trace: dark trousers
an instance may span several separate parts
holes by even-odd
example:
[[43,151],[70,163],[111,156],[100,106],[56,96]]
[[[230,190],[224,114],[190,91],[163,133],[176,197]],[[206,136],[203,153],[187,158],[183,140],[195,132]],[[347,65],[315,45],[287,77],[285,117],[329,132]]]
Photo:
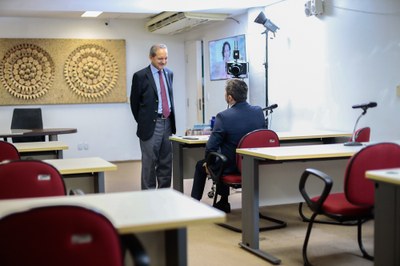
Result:
[[169,138],[171,134],[170,119],[163,119],[159,118],[156,122],[156,125],[153,136],[148,140],[144,141],[140,140],[140,144],[142,155],[142,162],[141,185],[142,190],[149,189],[164,188],[168,188],[171,186],[172,164],[172,147]]
[[[193,183],[191,194],[191,198],[192,197],[198,200],[201,200],[202,196],[203,196],[205,184],[207,179],[207,174],[205,169],[203,166],[205,159],[201,160],[199,160],[196,164]],[[217,185],[216,189],[216,193],[221,196],[224,200],[228,198],[229,194],[229,186],[221,183]]]

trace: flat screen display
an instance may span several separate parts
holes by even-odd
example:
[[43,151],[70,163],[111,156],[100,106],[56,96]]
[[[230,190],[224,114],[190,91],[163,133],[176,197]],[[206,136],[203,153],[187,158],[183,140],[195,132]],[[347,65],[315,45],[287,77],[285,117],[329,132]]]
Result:
[[210,80],[222,80],[234,77],[232,75],[228,74],[227,63],[230,62],[246,62],[245,36],[246,35],[239,35],[231,37],[209,41],[210,71]]

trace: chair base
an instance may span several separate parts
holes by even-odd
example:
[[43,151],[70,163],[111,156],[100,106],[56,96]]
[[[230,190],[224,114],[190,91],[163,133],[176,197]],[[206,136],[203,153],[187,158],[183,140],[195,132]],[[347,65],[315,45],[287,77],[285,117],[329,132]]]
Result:
[[[279,229],[283,228],[287,226],[287,223],[284,221],[274,218],[259,213],[259,218],[262,219],[269,221],[275,224],[271,225],[261,227],[260,225],[259,230],[260,231],[265,231]],[[235,232],[241,233],[242,231],[241,227],[238,227],[228,223],[219,223],[216,225],[218,225],[225,228]]]

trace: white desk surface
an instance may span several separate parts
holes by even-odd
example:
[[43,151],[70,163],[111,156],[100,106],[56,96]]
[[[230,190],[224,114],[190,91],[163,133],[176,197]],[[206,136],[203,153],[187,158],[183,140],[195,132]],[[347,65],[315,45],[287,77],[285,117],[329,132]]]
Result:
[[386,182],[387,183],[396,185],[400,185],[400,168],[393,168],[391,169],[371,170],[367,171],[366,173],[366,177],[374,181]]
[[344,146],[342,142],[338,144],[331,144],[309,145],[286,146],[263,148],[256,148],[238,149],[235,151],[239,154],[248,155],[255,157],[272,160],[286,160],[309,159],[329,158],[346,157],[350,157],[364,147],[365,147],[365,143],[361,146]]
[[220,223],[225,221],[225,213],[211,207],[171,189],[153,190],[98,194],[90,194],[78,196],[66,196],[5,200],[0,200],[0,217],[18,211],[23,211],[34,207],[63,204],[84,206],[98,210],[110,219],[113,224],[120,233],[131,233],[182,228],[191,225],[203,223]]
[[60,159],[56,159],[42,160],[56,167],[61,174],[76,174],[85,173],[100,172],[117,170],[117,166],[101,158],[97,157],[89,157],[85,158],[74,158]]
[[[310,130],[308,131],[296,131],[276,132],[278,136],[281,141],[288,140],[303,140],[319,138],[347,137],[351,138],[352,133],[340,131],[330,130]],[[195,135],[193,136],[171,136],[170,139],[172,141],[178,142],[186,144],[204,144],[208,141],[209,135]]]
[[20,152],[34,152],[51,151],[62,150],[66,150],[69,148],[68,145],[60,141],[44,141],[42,142],[29,142],[13,143],[13,144],[17,149]]

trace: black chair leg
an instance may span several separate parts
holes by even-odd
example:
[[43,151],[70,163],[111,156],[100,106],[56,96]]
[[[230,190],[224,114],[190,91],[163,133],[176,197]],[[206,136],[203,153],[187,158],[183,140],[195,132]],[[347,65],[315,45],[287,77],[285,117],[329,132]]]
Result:
[[364,258],[368,260],[373,261],[374,259],[374,257],[369,254],[368,253],[365,249],[365,248],[362,241],[362,224],[366,221],[359,220],[357,226],[357,235],[359,247],[362,253]]
[[309,261],[307,255],[307,249],[310,236],[313,224],[315,219],[317,215],[317,213],[314,213],[311,217],[308,225],[306,234],[303,246],[302,253],[304,264],[304,266],[312,266],[312,265]]
[[274,225],[264,227],[260,227],[259,231],[264,231],[278,229],[283,228],[287,226],[287,223],[284,221],[264,215],[260,213],[259,214],[259,218],[262,219],[267,220],[276,224]]

